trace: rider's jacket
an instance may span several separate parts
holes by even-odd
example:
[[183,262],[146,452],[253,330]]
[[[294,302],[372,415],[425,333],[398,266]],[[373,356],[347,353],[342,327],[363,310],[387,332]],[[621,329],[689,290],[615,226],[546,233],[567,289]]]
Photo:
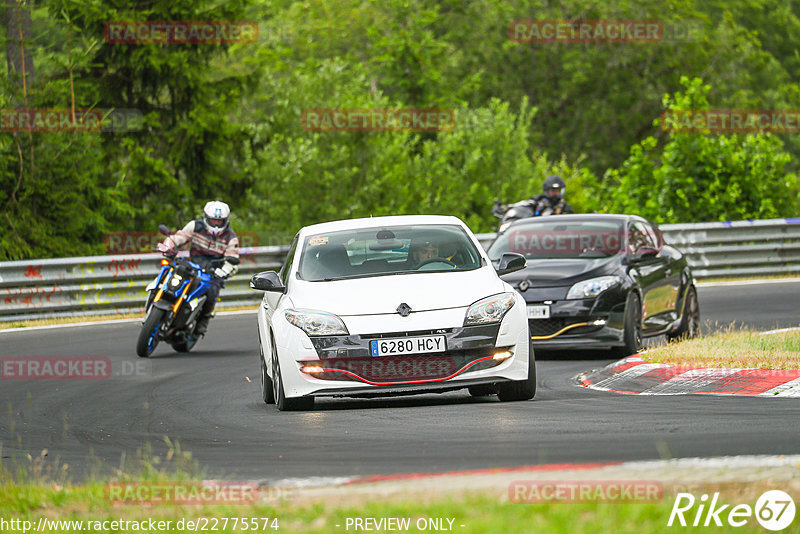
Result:
[[176,249],[190,241],[190,254],[192,261],[205,268],[209,266],[213,260],[225,259],[224,263],[220,268],[229,276],[233,274],[238,270],[239,256],[239,242],[237,234],[229,227],[224,231],[216,235],[209,232],[205,223],[201,218],[190,222],[182,229],[167,238],[164,243],[167,247]]
[[531,201],[534,207],[534,216],[540,216],[564,214],[569,214],[574,213],[574,210],[562,197],[558,202],[554,203],[543,193],[532,198]]

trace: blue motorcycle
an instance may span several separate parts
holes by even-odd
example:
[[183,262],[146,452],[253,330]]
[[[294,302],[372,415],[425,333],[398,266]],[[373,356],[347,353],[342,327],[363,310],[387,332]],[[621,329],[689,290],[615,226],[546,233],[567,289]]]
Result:
[[[184,257],[166,256],[161,261],[161,269],[158,275],[146,288],[149,294],[145,307],[146,316],[137,341],[136,350],[138,356],[145,358],[151,355],[160,341],[164,340],[178,352],[188,352],[193,348],[201,335],[195,335],[197,320],[205,302],[213,275],[206,271],[199,265]],[[160,226],[161,232],[169,235],[169,230]],[[218,266],[213,264],[205,269],[212,270]]]

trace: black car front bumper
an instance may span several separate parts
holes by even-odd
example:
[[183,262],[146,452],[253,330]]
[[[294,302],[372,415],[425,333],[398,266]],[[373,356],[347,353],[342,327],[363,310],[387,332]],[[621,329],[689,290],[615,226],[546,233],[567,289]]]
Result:
[[566,288],[560,292],[552,288],[531,288],[522,293],[526,300],[527,305],[548,305],[550,312],[550,317],[546,319],[529,319],[530,334],[535,348],[544,349],[605,349],[623,345],[625,304],[628,292],[621,288],[612,288],[596,298],[575,299],[565,300]]

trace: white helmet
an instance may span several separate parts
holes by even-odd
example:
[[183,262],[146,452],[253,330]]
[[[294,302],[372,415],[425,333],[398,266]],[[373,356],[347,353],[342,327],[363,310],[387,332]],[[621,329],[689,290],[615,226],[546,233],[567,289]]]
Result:
[[214,235],[220,234],[228,228],[229,222],[230,208],[226,203],[219,201],[209,201],[204,208],[204,221],[209,232]]

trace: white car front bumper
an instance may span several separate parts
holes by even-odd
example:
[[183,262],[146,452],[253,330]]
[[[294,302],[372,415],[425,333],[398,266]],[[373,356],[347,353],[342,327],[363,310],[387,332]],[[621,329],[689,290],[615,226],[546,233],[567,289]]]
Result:
[[[463,327],[466,307],[413,313],[406,317],[395,314],[341,317],[351,335],[311,338],[280,316],[273,317],[273,327],[286,397],[372,395],[433,391],[512,381],[524,380],[528,377],[530,343],[524,300],[512,307],[500,324]],[[440,353],[374,357],[370,355],[369,342],[377,338],[400,338],[421,335],[445,335],[447,351]]]

